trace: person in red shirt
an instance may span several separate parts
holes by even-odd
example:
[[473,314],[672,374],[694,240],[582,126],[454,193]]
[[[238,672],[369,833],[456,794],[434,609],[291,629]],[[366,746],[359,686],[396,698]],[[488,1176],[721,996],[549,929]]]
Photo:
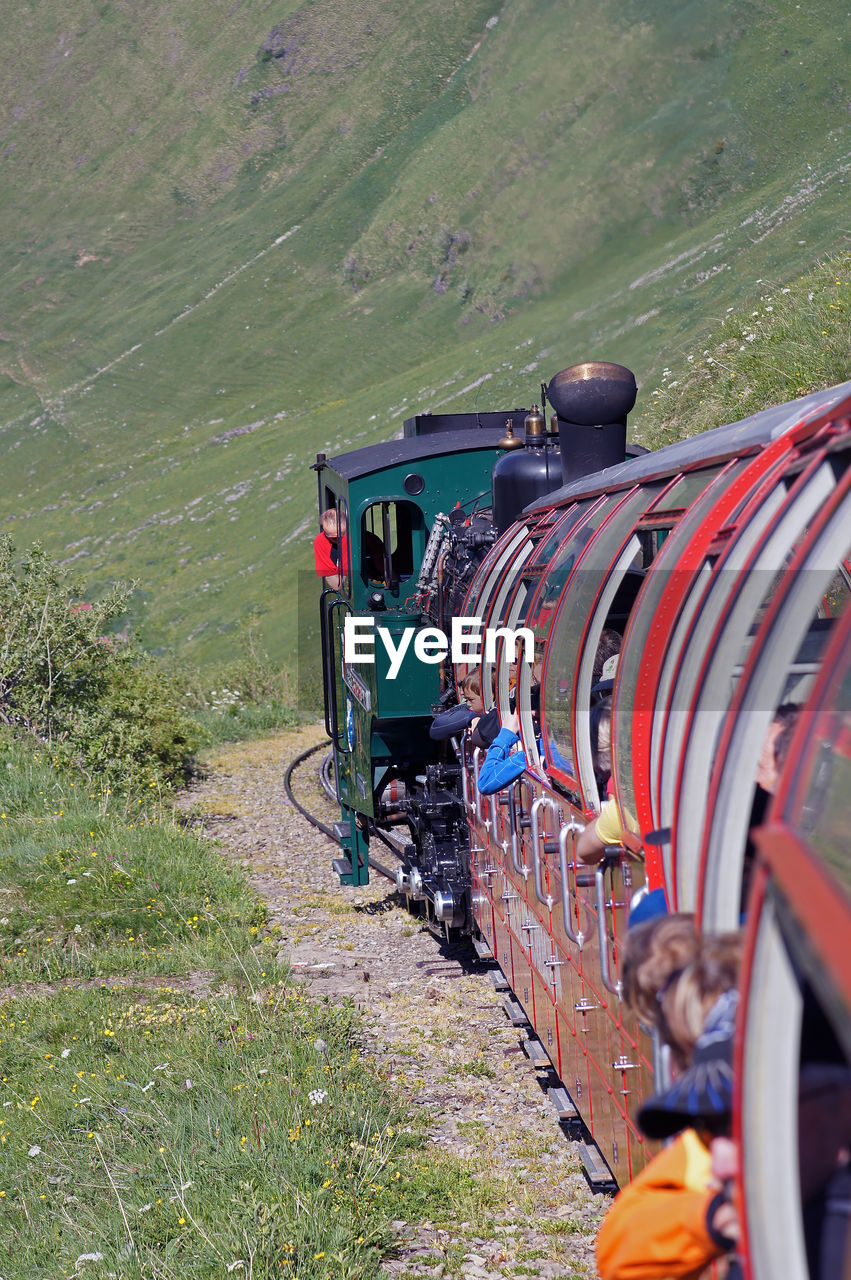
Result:
[[328,508],[320,515],[320,531],[314,540],[314,553],[316,572],[318,576],[325,579],[327,586],[334,590],[338,590],[342,579],[341,568],[345,568],[348,557],[348,543],[345,514],[334,508]]

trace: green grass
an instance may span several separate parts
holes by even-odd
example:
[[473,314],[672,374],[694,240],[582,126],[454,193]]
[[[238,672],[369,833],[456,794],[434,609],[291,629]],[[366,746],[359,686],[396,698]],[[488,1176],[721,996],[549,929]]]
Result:
[[352,1009],[310,1005],[298,991],[256,972],[257,995],[213,990],[196,999],[165,984],[154,990],[66,990],[47,999],[7,1000],[0,1013],[3,1112],[0,1136],[3,1146],[2,1225],[8,1276],[73,1274],[82,1254],[102,1253],[102,1268],[123,1276],[219,1276],[243,1258],[242,1275],[373,1276],[390,1244],[390,1198],[411,1181],[401,1156],[410,1139],[398,1135],[401,1112],[360,1055]]
[[170,823],[150,805],[128,814],[106,789],[92,788],[31,744],[0,740],[0,861],[4,870],[0,910],[0,1220],[6,1280],[112,1273],[125,1280],[153,1274],[168,1280],[240,1274],[261,1279],[284,1274],[300,1280],[371,1280],[394,1245],[391,1222],[401,1218],[482,1223],[506,1192],[432,1148],[360,1044],[360,1022],[353,1006],[311,1001],[291,977],[274,929],[267,931],[265,905],[213,843]]
[[[99,585],[115,577],[139,580],[132,616],[149,648],[216,665],[234,653],[240,621],[254,609],[274,661],[291,663],[296,629],[298,570],[309,565],[315,489],[307,465],[319,448],[330,453],[393,434],[414,408],[494,408],[532,401],[542,378],[580,358],[614,358],[635,367],[641,386],[640,414],[679,353],[708,346],[727,307],[759,302],[763,279],[784,286],[845,241],[847,13],[840,0],[753,0],[676,6],[519,0],[509,5],[365,0],[354,17],[336,1],[195,5],[147,5],[34,2],[3,13],[9,65],[0,96],[8,123],[1,147],[0,452],[10,476],[2,519],[22,547],[36,536]],[[262,56],[288,44],[295,59]]]
[[100,785],[92,785],[60,760],[53,763],[46,752],[3,736],[0,740],[0,765],[4,780],[0,832],[0,856],[4,870],[3,912],[0,918],[0,981],[44,980],[126,974],[184,974],[193,969],[220,968],[223,955],[232,969],[233,959],[253,943],[264,922],[266,912],[241,875],[210,842],[165,819],[157,819],[142,800],[129,803]]
[[753,309],[731,310],[720,319],[706,347],[666,366],[636,427],[639,439],[654,448],[849,379],[851,375],[851,254],[845,253],[829,257],[806,276],[789,284],[760,281],[763,291]]

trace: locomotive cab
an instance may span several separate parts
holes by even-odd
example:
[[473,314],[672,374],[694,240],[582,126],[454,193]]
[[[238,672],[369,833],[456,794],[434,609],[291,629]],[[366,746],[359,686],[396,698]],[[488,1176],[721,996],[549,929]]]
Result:
[[382,795],[391,780],[410,790],[443,755],[428,734],[443,689],[441,663],[429,659],[425,642],[417,639],[430,625],[419,580],[428,542],[436,526],[439,535],[448,511],[461,510],[465,520],[490,504],[492,466],[502,451],[496,429],[468,427],[464,430],[436,431],[371,446],[328,460],[321,454],[317,459],[320,511],[335,507],[347,532],[341,543],[341,570],[338,583],[321,591],[321,622],[325,724],[335,752],[342,817],[336,829],[345,856],[334,863],[344,883],[367,883],[369,831],[384,814]]

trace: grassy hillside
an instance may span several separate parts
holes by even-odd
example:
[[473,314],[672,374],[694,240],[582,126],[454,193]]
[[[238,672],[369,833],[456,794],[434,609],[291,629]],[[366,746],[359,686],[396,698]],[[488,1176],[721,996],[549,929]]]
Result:
[[633,365],[642,387],[639,418],[665,369],[716,327],[728,308],[776,289],[846,242],[849,108],[847,3],[755,0],[661,6],[645,0],[430,0],[339,4],[336,0],[147,3],[32,0],[1,7],[7,48],[0,130],[0,457],[6,481],[0,523],[22,545],[36,536],[98,584],[117,576],[140,580],[134,611],[147,644],[207,661],[228,655],[238,621],[255,608],[274,657],[292,649],[295,572],[307,563],[314,504],[311,456],[393,434],[414,408],[497,407],[533,400],[541,378],[580,358],[611,358]]

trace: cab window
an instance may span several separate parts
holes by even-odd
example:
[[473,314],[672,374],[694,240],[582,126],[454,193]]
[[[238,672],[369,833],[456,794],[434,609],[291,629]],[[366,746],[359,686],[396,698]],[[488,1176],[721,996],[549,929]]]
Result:
[[422,511],[416,504],[405,501],[382,501],[370,505],[363,514],[361,525],[360,570],[367,584],[393,586],[412,577],[422,557],[425,541],[425,528]]

